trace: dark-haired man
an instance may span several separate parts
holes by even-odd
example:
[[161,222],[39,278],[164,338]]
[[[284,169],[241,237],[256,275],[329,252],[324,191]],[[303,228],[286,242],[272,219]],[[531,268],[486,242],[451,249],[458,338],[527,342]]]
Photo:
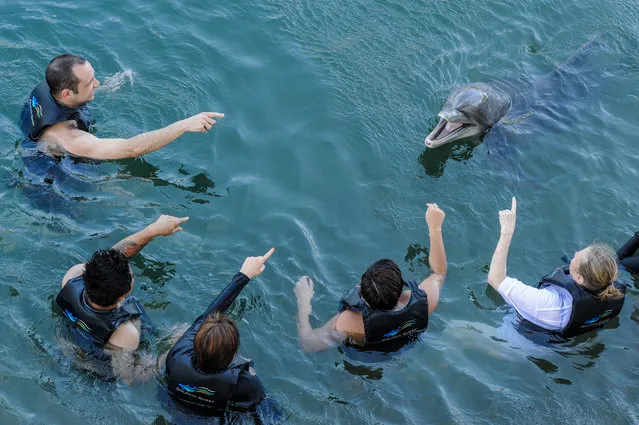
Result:
[[182,230],[180,226],[188,217],[178,218],[162,214],[156,221],[140,231],[122,240],[110,249],[98,251],[85,263],[75,265],[67,271],[62,281],[62,288],[56,298],[56,303],[62,313],[70,323],[72,342],[85,348],[98,349],[121,349],[132,351],[138,348],[141,336],[141,328],[140,317],[144,315],[144,309],[131,294],[134,284],[134,277],[128,259],[139,252],[144,246],[156,237],[172,235]]
[[206,132],[216,124],[215,118],[223,118],[224,114],[213,112],[203,112],[160,129],[135,136],[128,139],[120,138],[99,139],[89,132],[91,117],[87,104],[94,99],[94,92],[100,83],[95,77],[93,68],[87,60],[79,56],[65,54],[54,58],[47,67],[45,80],[33,90],[23,108],[20,125],[25,136],[35,141],[40,150],[52,156],[62,156],[68,153],[76,156],[104,160],[138,157],[146,153],[155,151],[175,140],[187,132]]
[[298,303],[298,330],[300,347],[306,352],[319,351],[341,343],[366,351],[394,351],[414,339],[427,328],[429,315],[435,310],[446,275],[447,267],[441,227],[446,214],[435,204],[427,204],[426,219],[429,231],[430,243],[429,260],[433,273],[419,284],[405,281],[397,264],[389,259],[381,259],[372,264],[362,276],[360,284],[341,300],[340,312],[320,328],[314,329],[310,326],[311,300],[314,292],[312,280],[306,276],[302,277],[295,286],[295,293]]

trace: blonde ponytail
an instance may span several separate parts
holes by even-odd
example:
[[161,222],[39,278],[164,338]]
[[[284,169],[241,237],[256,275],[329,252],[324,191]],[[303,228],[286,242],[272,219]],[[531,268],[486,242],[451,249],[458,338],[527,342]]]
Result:
[[585,255],[577,268],[578,273],[582,275],[584,279],[583,286],[592,292],[598,293],[599,300],[608,301],[622,297],[623,295],[612,283],[618,279],[618,269],[614,254],[610,248],[604,244],[593,244],[586,249]]
[[616,299],[623,297],[623,293],[613,285],[611,284],[598,294],[598,298],[602,301],[608,301]]

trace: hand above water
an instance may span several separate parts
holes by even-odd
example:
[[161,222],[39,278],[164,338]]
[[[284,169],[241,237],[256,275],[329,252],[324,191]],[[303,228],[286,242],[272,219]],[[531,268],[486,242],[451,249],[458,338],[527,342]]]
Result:
[[148,226],[148,229],[152,232],[154,236],[165,236],[172,235],[184,229],[179,225],[188,220],[189,220],[189,217],[181,217],[181,218],[168,215],[161,215],[155,222]]
[[434,203],[427,203],[427,210],[425,214],[425,218],[428,226],[430,230],[441,230],[442,225],[445,217],[445,213]]
[[307,276],[302,276],[297,282],[294,289],[294,292],[298,302],[298,306],[300,310],[305,309],[309,309],[305,313],[310,314],[310,302],[314,294],[314,285],[312,279]]
[[244,262],[240,270],[240,272],[247,276],[250,280],[255,277],[262,273],[265,269],[265,263],[271,256],[274,252],[276,248],[271,248],[265,255],[261,256],[251,257],[247,257]]
[[499,217],[501,229],[501,234],[504,235],[512,236],[514,232],[516,223],[517,202],[515,196],[512,199],[511,209],[508,209],[499,211]]
[[202,112],[191,117],[182,120],[184,127],[184,132],[205,132],[209,130],[216,124],[216,120],[213,118],[224,118],[224,114],[215,112]]

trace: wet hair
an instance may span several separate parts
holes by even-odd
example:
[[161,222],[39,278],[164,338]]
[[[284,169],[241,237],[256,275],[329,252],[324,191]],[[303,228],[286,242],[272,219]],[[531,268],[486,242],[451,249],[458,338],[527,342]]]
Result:
[[132,273],[129,264],[128,257],[124,255],[120,250],[112,249],[96,251],[85,265],[85,269],[83,277],[87,296],[91,302],[103,307],[107,307],[117,303],[120,298],[131,290],[132,284]]
[[605,301],[622,297],[624,295],[612,284],[618,277],[618,266],[612,251],[606,244],[593,244],[586,248],[585,255],[582,255],[581,260],[577,266],[577,272],[584,277],[584,281],[583,286],[588,290],[596,294],[600,300]]
[[79,56],[69,54],[65,54],[55,57],[49,64],[46,70],[46,81],[52,95],[58,95],[65,89],[69,89],[76,93],[77,93],[79,80],[73,70],[74,65],[81,65],[87,62],[86,59]]
[[360,290],[363,298],[373,309],[390,310],[394,309],[401,295],[404,281],[400,270],[398,266],[393,260],[387,259],[381,259],[371,264],[361,277]]
[[195,362],[197,367],[203,372],[207,373],[211,373],[223,370],[228,367],[238,351],[240,342],[238,331],[234,322],[222,314],[215,312],[207,317],[200,327],[195,336],[194,341]]

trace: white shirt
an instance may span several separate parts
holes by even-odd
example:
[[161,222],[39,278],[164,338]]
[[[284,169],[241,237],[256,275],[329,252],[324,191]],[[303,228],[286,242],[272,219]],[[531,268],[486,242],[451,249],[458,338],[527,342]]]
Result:
[[531,322],[545,329],[552,330],[563,330],[568,324],[572,310],[572,297],[568,291],[560,287],[550,285],[542,289],[529,286],[518,280],[507,276],[498,287],[498,291],[509,305],[513,306],[522,317]]

